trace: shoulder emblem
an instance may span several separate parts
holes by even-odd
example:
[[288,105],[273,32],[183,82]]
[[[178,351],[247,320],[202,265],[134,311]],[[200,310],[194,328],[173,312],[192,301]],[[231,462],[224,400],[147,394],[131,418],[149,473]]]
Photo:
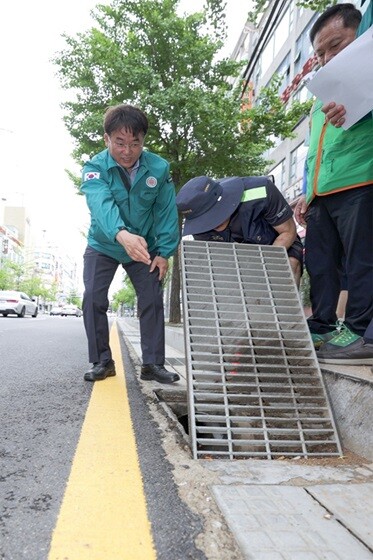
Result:
[[100,173],[98,172],[88,172],[84,174],[84,181],[86,181],[94,179],[99,179],[100,177]]

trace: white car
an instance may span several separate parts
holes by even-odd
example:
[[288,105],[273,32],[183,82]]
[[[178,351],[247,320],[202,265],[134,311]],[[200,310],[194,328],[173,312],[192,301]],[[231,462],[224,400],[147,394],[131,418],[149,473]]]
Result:
[[61,314],[61,307],[55,306],[56,307],[52,307],[49,314],[52,316],[62,315]]
[[23,292],[11,290],[2,290],[0,293],[0,313],[5,317],[12,314],[17,316],[21,318],[27,315],[31,315],[32,317],[36,317],[38,313],[38,306],[36,302]]
[[78,307],[72,304],[67,304],[61,308],[61,316],[72,316],[81,317],[82,315],[82,310]]

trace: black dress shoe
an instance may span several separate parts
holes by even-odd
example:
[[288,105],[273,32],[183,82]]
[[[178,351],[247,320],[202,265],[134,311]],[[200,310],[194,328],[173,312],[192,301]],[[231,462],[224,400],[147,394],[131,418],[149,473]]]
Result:
[[109,361],[111,362],[105,363],[94,363],[92,368],[84,374],[84,380],[91,381],[103,380],[107,377],[114,376],[116,375],[115,364],[113,360]]
[[178,374],[167,371],[163,365],[151,364],[144,364],[141,368],[141,374],[140,379],[149,381],[154,380],[160,383],[166,384],[170,384],[175,382],[179,380],[180,378]]

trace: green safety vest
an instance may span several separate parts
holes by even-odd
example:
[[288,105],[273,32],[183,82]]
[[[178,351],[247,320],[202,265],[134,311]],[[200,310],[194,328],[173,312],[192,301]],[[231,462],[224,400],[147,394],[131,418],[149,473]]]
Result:
[[307,159],[307,189],[306,198],[308,203],[316,196],[325,195],[373,183],[373,121],[370,114],[347,130],[342,129],[325,122],[325,115],[321,110],[323,103],[318,100],[314,105],[311,116],[311,125],[309,147]]

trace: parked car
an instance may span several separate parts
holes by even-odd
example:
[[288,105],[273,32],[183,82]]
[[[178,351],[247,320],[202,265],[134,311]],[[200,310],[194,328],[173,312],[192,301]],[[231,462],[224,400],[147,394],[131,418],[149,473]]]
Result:
[[52,307],[50,311],[50,315],[52,316],[61,315],[61,310],[62,308],[57,306],[56,307]]
[[82,310],[78,307],[74,305],[70,304],[65,304],[61,309],[61,316],[72,316],[81,317],[82,315]]
[[38,313],[38,306],[36,302],[26,294],[24,292],[11,290],[2,290],[0,293],[0,313],[5,317],[11,314],[16,315],[21,318],[25,317],[25,315],[31,315],[32,317],[36,317]]

